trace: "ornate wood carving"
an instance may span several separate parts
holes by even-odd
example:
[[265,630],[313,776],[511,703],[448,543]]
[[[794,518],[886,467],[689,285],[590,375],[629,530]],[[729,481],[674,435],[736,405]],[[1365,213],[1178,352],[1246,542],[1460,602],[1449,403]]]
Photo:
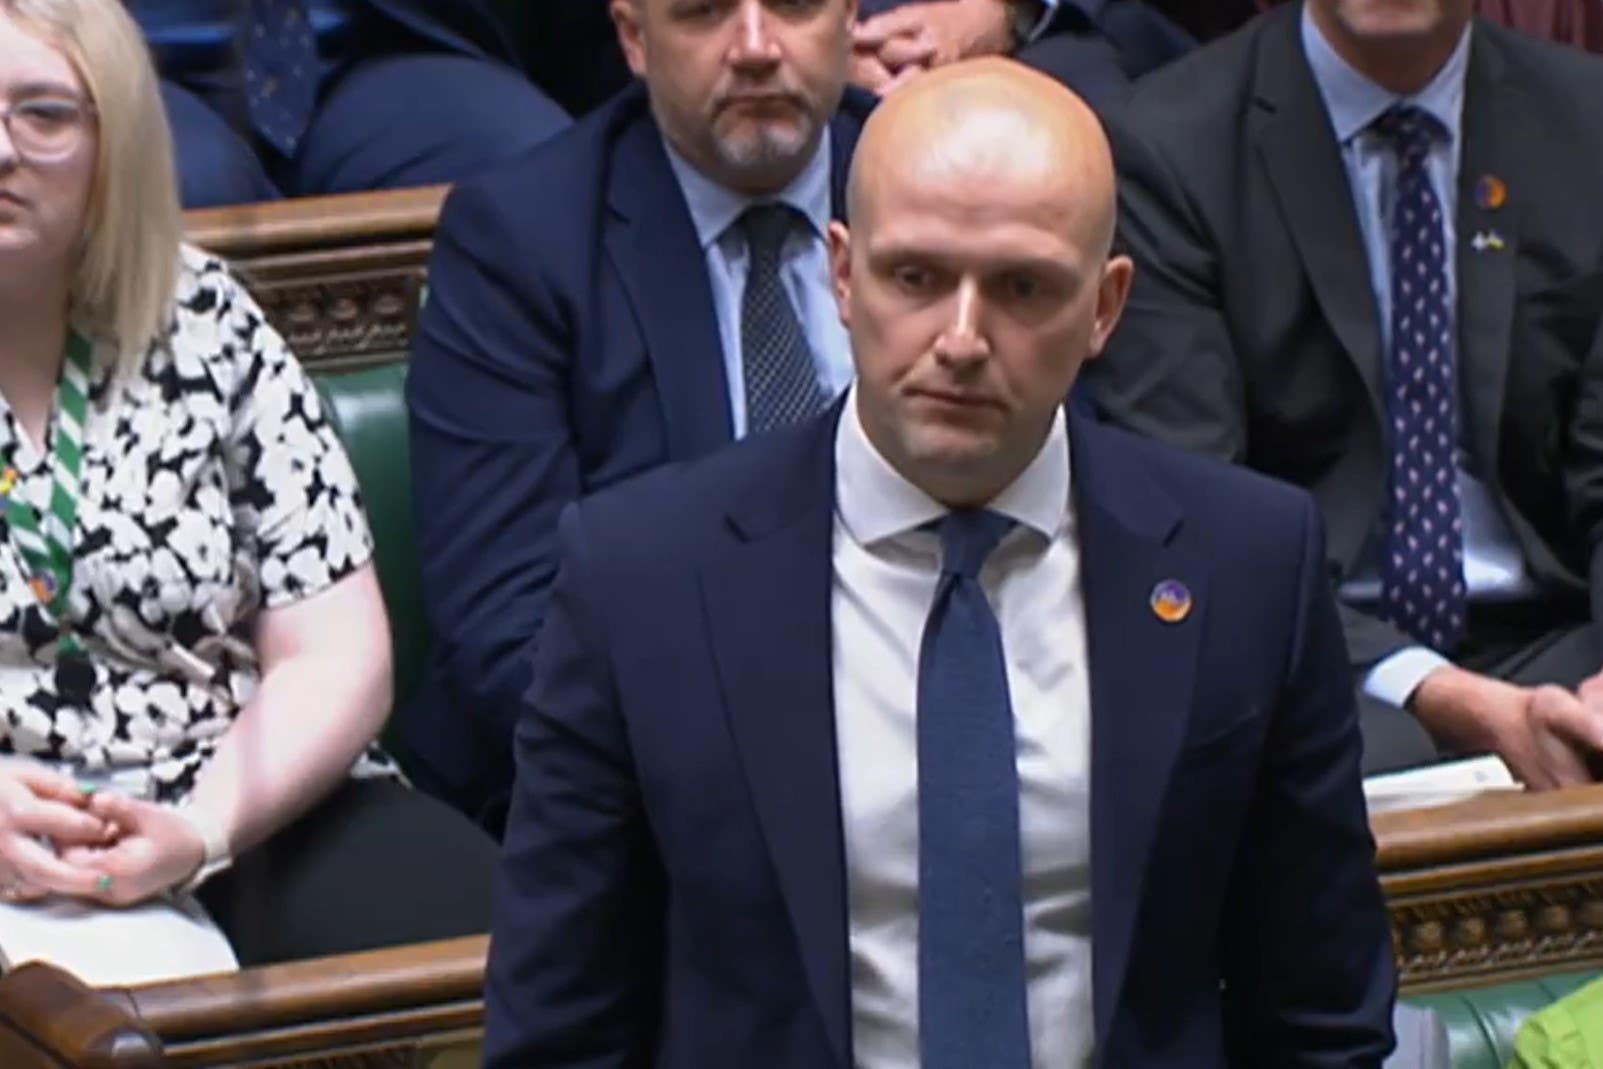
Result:
[[187,214],[188,239],[226,258],[247,283],[266,314],[304,364],[322,369],[354,367],[406,358],[423,289],[430,243],[444,192],[443,186],[229,207]]
[[1454,806],[1379,815],[1374,823],[1401,984],[1405,992],[1477,986],[1564,970],[1603,968],[1603,786],[1551,794],[1489,796]]

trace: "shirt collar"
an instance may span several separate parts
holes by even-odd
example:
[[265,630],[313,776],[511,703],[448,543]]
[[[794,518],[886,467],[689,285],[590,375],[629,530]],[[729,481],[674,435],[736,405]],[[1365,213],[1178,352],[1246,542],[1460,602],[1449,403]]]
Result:
[[[901,476],[868,439],[858,416],[856,386],[850,388],[836,433],[837,506],[843,525],[853,540],[864,547],[909,532],[946,515],[949,510]],[[1071,484],[1071,468],[1065,416],[1059,407],[1043,445],[1027,468],[987,506],[1050,540],[1058,536],[1068,518]]]
[[701,246],[704,251],[721,237],[746,209],[753,204],[779,202],[793,207],[805,217],[819,237],[824,236],[831,218],[831,151],[829,134],[826,130],[808,163],[789,184],[773,196],[750,197],[721,186],[695,168],[664,138],[668,158],[685,198]]
[[1418,93],[1402,97],[1378,85],[1354,68],[1334,50],[1318,27],[1305,4],[1301,14],[1301,34],[1304,50],[1330,117],[1338,142],[1344,145],[1368,128],[1375,119],[1395,103],[1415,104],[1438,120],[1447,131],[1451,142],[1457,143],[1460,129],[1472,25],[1466,26],[1453,53],[1431,81]]

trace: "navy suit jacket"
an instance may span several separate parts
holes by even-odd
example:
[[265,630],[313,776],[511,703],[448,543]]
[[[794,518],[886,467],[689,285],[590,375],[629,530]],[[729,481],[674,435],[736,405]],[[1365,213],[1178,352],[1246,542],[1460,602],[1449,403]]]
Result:
[[[695,465],[670,467],[567,508],[561,520],[561,561],[516,742],[517,780],[506,834],[487,979],[486,1066],[850,1069],[852,1052],[847,892],[833,712],[831,597],[835,417],[743,442]],[[1360,738],[1315,506],[1302,491],[1070,414],[1071,459],[1081,537],[1092,715],[1091,810],[1094,1020],[1100,1065],[1150,1067],[1377,1067],[1390,1046],[1395,970],[1360,784]],[[1153,585],[1168,578],[1186,583],[1196,606],[1179,624],[1162,623],[1148,606]]]
[[[730,442],[732,431],[722,349],[704,255],[642,87],[635,86],[524,158],[456,187],[444,205],[430,261],[428,299],[420,317],[408,384],[416,529],[436,657],[423,691],[399,710],[397,731],[419,783],[496,827],[511,781],[511,734],[555,561],[555,530],[560,509],[581,495],[669,461],[694,458]],[[836,217],[843,215],[845,171],[873,98],[851,91],[830,126]]]
[[[486,0],[361,0],[370,8],[404,27],[420,37],[453,51],[499,59],[510,59],[512,52],[498,20]],[[127,6],[138,17],[139,0],[128,0]],[[245,11],[245,0],[240,0],[239,11]]]
[[371,7],[420,36],[455,51],[509,61],[513,53],[498,20],[486,0],[365,0]]

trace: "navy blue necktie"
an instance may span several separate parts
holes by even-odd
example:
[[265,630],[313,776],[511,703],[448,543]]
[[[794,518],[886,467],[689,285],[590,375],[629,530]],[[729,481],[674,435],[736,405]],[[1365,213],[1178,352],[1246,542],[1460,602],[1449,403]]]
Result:
[[306,0],[249,0],[249,16],[243,48],[246,104],[251,123],[264,139],[286,158],[294,155],[308,126],[315,106],[320,72],[315,36],[309,17]]
[[1013,523],[990,511],[951,512],[939,525],[942,548],[941,576],[923,635],[919,661],[917,712],[919,839],[919,1033],[922,1069],[1030,1069],[1030,1048],[1023,924],[1022,870],[1015,732],[999,625],[977,577],[982,564]]
[[747,433],[755,433],[802,421],[820,412],[827,404],[803,329],[781,281],[781,252],[786,238],[805,221],[792,207],[778,203],[750,206],[740,219],[749,252],[749,267],[742,299],[741,326],[742,364],[744,371]]
[[1443,652],[1451,652],[1463,634],[1467,598],[1463,567],[1462,519],[1457,489],[1458,416],[1454,316],[1450,293],[1443,208],[1431,184],[1426,163],[1432,142],[1446,133],[1438,121],[1416,106],[1394,106],[1375,121],[1374,129],[1391,144],[1399,162],[1390,231],[1391,349],[1387,371],[1390,459],[1386,516],[1387,536],[1382,571],[1382,614],[1418,641]]

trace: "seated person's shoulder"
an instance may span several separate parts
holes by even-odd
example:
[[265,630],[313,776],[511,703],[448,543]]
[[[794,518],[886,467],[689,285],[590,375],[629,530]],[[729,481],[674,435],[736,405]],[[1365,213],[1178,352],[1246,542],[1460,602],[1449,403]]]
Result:
[[818,475],[819,453],[811,436],[826,435],[832,444],[834,420],[826,416],[828,427],[815,420],[749,437],[701,458],[665,464],[588,495],[569,509],[580,530],[586,554],[592,561],[605,560],[608,569],[672,569],[702,558],[711,549],[720,545],[732,513],[745,515],[776,499],[777,488],[792,480],[802,480]]
[[1289,535],[1300,534],[1308,516],[1315,513],[1312,496],[1301,488],[1241,466],[1102,423],[1096,430],[1150,477],[1155,484],[1184,509],[1187,524],[1199,524],[1231,545],[1283,544]]
[[594,213],[583,211],[583,206],[597,203],[603,194],[613,147],[621,130],[645,108],[644,97],[630,90],[543,142],[454,186],[442,209],[440,229],[461,228],[489,213],[493,214],[503,228],[510,224],[520,237],[523,231],[536,228],[542,232],[593,226]]
[[1112,114],[1111,121],[1115,128],[1129,128],[1147,136],[1184,135],[1198,136],[1236,123],[1252,100],[1251,85],[1267,17],[1244,29],[1218,39],[1142,77],[1134,85],[1126,103]]
[[241,355],[261,348],[256,339],[256,331],[266,320],[247,289],[222,258],[198,247],[185,244],[180,247],[169,347],[175,357],[221,366],[231,365]]
[[1603,110],[1598,109],[1598,101],[1603,93],[1603,57],[1572,46],[1538,38],[1485,20],[1477,20],[1473,32],[1489,41],[1504,67],[1504,75],[1514,74],[1530,90],[1542,96],[1544,105],[1550,102],[1582,114],[1603,127]]
[[180,246],[179,270],[164,355],[157,364],[147,366],[146,375],[162,382],[170,371],[177,375],[165,388],[192,395],[199,393],[213,394],[234,403],[258,398],[268,383],[300,383],[305,372],[246,285],[219,256],[187,244]]

